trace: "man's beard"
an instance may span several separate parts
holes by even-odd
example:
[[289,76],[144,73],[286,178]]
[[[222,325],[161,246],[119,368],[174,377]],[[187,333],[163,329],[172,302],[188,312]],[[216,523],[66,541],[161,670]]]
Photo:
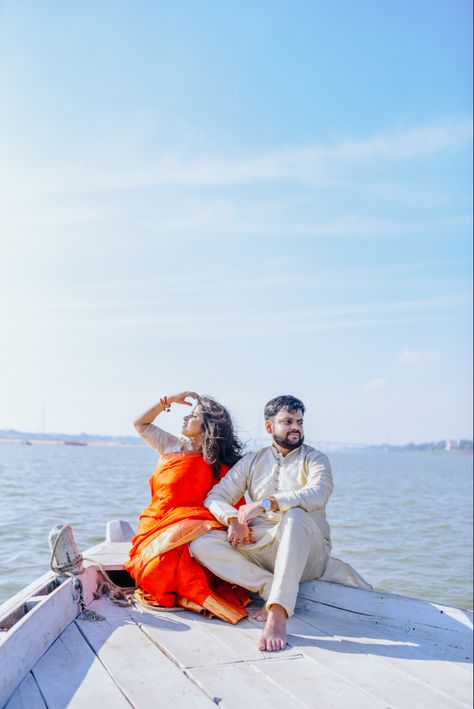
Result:
[[304,436],[299,435],[299,440],[296,442],[292,442],[288,440],[288,436],[282,437],[278,436],[274,434],[273,437],[274,442],[281,447],[288,450],[293,450],[300,447],[303,443],[304,439]]

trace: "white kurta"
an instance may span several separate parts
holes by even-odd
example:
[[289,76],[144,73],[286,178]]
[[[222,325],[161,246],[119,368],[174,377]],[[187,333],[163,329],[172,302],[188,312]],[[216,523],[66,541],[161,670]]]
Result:
[[267,608],[276,603],[284,607],[289,617],[293,612],[300,581],[318,578],[324,573],[330,553],[330,533],[325,514],[325,507],[333,489],[331,469],[327,456],[305,444],[284,457],[272,446],[243,457],[211,491],[204,502],[219,521],[227,526],[229,518],[237,516],[237,511],[233,506],[246,492],[251,501],[259,501],[272,495],[278,501],[280,512],[260,514],[251,523],[255,539],[254,543],[235,548],[228,544],[226,532],[213,530],[190,544],[191,553],[203,564],[219,577],[258,593],[265,599]]
[[282,513],[296,506],[306,511],[318,526],[330,548],[330,530],[326,519],[325,508],[333,489],[331,467],[327,456],[310,446],[304,444],[283,457],[273,446],[245,455],[209,493],[204,503],[218,520],[227,526],[229,518],[237,516],[237,511],[233,506],[246,492],[251,501],[259,501],[272,495],[277,501],[281,512],[262,514],[254,520],[254,526],[263,524],[270,529],[280,522]]

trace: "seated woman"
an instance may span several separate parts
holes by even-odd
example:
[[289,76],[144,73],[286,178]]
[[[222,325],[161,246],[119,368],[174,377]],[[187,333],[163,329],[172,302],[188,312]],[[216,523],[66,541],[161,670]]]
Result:
[[[248,603],[246,591],[219,579],[192,558],[188,549],[188,543],[210,530],[223,527],[203,505],[203,500],[213,486],[241,456],[242,445],[234,433],[232,421],[226,409],[209,397],[200,397],[194,392],[186,391],[162,399],[134,421],[135,428],[148,444],[160,454],[160,460],[150,480],[152,499],[142,513],[137,533],[133,539],[130,558],[125,567],[136,581],[138,599],[152,605],[170,608],[176,605],[198,612],[207,612],[234,624],[247,615],[245,607]],[[184,417],[182,431],[183,437],[179,438],[153,425],[155,418],[174,403],[193,406],[187,399],[195,399],[196,403],[189,415]]]

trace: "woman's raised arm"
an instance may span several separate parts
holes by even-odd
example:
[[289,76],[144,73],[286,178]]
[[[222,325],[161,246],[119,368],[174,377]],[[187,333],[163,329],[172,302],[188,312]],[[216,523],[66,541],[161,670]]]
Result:
[[149,424],[151,424],[162,411],[167,410],[172,403],[177,403],[189,406],[193,406],[193,402],[186,400],[189,398],[197,400],[199,399],[199,395],[195,392],[191,391],[185,391],[178,394],[162,397],[159,402],[147,410],[134,420],[133,424],[138,433],[141,434]]

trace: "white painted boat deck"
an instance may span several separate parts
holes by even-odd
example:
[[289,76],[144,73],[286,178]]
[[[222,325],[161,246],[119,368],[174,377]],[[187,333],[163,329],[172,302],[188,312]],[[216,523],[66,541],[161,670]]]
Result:
[[[262,625],[247,619],[234,626],[185,611],[161,612],[138,608],[120,608],[103,597],[89,605],[107,618],[102,622],[90,622],[76,617],[76,606],[71,606],[69,580],[50,595],[56,597],[57,613],[71,613],[71,619],[30,668],[26,659],[22,679],[5,705],[8,709],[46,707],[128,707],[151,708],[210,707],[217,704],[224,709],[297,707],[368,709],[376,708],[429,709],[472,706],[472,613],[406,597],[351,588],[324,582],[302,583],[295,616],[289,621],[288,647],[281,653],[260,653],[256,647]],[[91,553],[105,568],[120,568],[130,543],[103,543]],[[89,567],[83,577],[89,590],[97,583],[96,567]],[[15,657],[15,645],[7,642],[4,658],[0,643],[0,662]],[[41,604],[30,613],[40,615]]]

